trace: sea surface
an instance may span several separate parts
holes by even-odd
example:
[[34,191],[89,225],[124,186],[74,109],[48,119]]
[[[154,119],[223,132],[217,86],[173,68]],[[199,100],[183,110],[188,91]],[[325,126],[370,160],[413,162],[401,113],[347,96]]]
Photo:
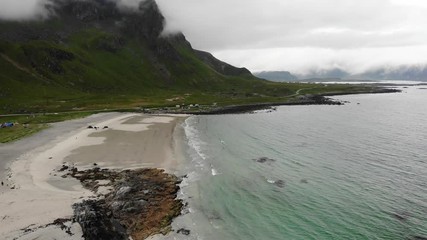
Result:
[[181,197],[188,202],[186,213],[175,222],[173,226],[191,230],[190,236],[175,234],[171,239],[240,239],[244,240],[305,239],[393,239],[399,240],[427,238],[427,90],[420,86],[402,87],[403,93],[354,95],[335,97],[349,102],[342,106],[283,106],[272,112],[260,111],[255,114],[245,114],[191,117],[185,122],[184,127],[188,143],[186,152],[188,161],[183,170],[187,176],[182,185]]

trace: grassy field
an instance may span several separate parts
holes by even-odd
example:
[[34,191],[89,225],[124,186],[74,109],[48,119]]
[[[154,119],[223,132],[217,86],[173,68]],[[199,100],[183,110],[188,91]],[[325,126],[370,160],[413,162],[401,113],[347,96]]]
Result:
[[[10,142],[35,133],[48,127],[50,123],[85,117],[97,112],[120,111],[137,111],[143,108],[155,108],[174,107],[177,105],[185,105],[196,104],[210,106],[214,104],[218,106],[239,105],[262,103],[282,103],[295,101],[300,95],[313,94],[328,95],[346,93],[368,93],[377,89],[373,86],[338,84],[327,85],[321,84],[280,83],[267,82],[255,90],[238,90],[211,92],[193,91],[189,93],[165,92],[155,96],[142,98],[138,96],[130,95],[113,96],[103,95],[95,95],[85,98],[73,99],[68,101],[75,103],[81,103],[69,105],[63,102],[59,107],[50,102],[46,103],[43,108],[38,109],[30,108],[26,109],[26,111],[42,110],[43,113],[4,117],[0,116],[0,123],[10,122],[19,123],[13,127],[0,129],[0,143]],[[265,92],[269,92],[269,95],[264,95]],[[285,95],[283,91],[287,91]]]
[[25,116],[0,117],[0,123],[11,122],[15,123],[14,127],[4,128],[0,128],[0,143],[5,143],[17,140],[24,137],[31,135],[49,127],[49,123],[59,122],[73,119],[85,117],[90,115],[93,113],[88,112],[86,113],[69,113],[53,114],[45,115],[41,114]]

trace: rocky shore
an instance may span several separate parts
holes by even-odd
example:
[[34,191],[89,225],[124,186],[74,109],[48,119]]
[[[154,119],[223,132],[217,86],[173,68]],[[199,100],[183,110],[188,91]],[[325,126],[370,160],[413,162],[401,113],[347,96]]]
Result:
[[156,169],[144,169],[117,171],[102,169],[96,167],[90,170],[80,171],[73,167],[64,177],[70,176],[80,180],[83,186],[96,194],[97,198],[84,201],[73,206],[74,212],[74,221],[79,223],[83,231],[83,239],[97,239],[126,240],[130,237],[135,240],[143,239],[156,234],[166,234],[172,230],[170,225],[173,219],[180,214],[183,206],[182,201],[177,199],[178,185],[181,181],[175,176],[164,172],[164,170]]
[[333,99],[318,95],[308,95],[306,96],[301,96],[301,98],[297,100],[286,102],[280,102],[258,103],[238,105],[218,106],[202,106],[198,108],[188,109],[181,108],[177,109],[166,108],[160,109],[143,109],[143,113],[150,114],[176,114],[199,115],[210,115],[227,114],[248,113],[253,112],[258,110],[269,109],[276,106],[295,105],[343,105],[344,103]]
[[[342,95],[359,94],[352,92],[342,92],[338,93],[330,93],[319,95],[302,95],[297,98],[290,101],[284,102],[256,103],[252,104],[235,105],[223,106],[211,106],[202,108],[184,109],[144,109],[143,113],[156,114],[178,114],[201,115],[235,114],[242,113],[248,113],[253,112],[258,110],[269,109],[276,106],[308,105],[343,105],[345,102],[338,101],[328,97],[331,96],[337,96]],[[401,90],[396,89],[384,88],[380,88],[368,93],[374,94],[385,93],[392,93],[401,92]],[[364,92],[362,93],[366,94],[369,92]]]
[[51,129],[41,132],[27,139],[2,146],[1,161],[7,161],[9,170],[2,173],[9,178],[0,189],[0,239],[68,239],[73,240],[94,239],[146,239],[153,235],[168,233],[171,229],[170,224],[175,217],[181,214],[182,202],[176,199],[181,180],[170,173],[176,173],[181,156],[180,144],[182,131],[179,124],[185,120],[185,116],[152,116],[133,113],[109,113],[61,123],[53,125]]

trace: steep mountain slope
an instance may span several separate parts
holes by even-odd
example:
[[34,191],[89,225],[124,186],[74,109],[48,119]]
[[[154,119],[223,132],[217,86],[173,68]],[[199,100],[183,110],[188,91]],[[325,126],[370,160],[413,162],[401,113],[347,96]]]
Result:
[[81,109],[89,106],[93,108],[155,104],[166,105],[165,99],[187,93],[196,96],[204,95],[203,101],[213,101],[217,98],[222,99],[226,93],[235,96],[244,95],[255,90],[277,95],[289,93],[286,88],[279,89],[255,78],[248,70],[233,67],[216,59],[208,53],[194,50],[182,34],[162,36],[165,20],[154,0],[145,0],[138,9],[121,9],[112,1],[100,0],[76,1],[53,0],[45,7],[50,13],[50,17],[44,20],[19,22],[0,21],[0,113],[50,110]]

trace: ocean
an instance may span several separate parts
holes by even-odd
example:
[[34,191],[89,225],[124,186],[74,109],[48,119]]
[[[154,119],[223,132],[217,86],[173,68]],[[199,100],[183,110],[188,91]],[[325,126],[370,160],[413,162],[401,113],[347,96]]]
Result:
[[283,106],[274,111],[259,111],[254,114],[245,114],[206,116],[194,116],[187,119],[183,126],[187,140],[186,147],[186,162],[182,170],[187,176],[183,182],[180,195],[188,204],[184,214],[173,223],[175,228],[184,228],[191,231],[190,235],[174,234],[170,239],[202,239],[206,240],[227,239],[257,240],[288,239],[427,239],[427,90],[420,86],[400,87],[403,93],[381,94],[347,95],[333,98],[349,102],[341,106]]

